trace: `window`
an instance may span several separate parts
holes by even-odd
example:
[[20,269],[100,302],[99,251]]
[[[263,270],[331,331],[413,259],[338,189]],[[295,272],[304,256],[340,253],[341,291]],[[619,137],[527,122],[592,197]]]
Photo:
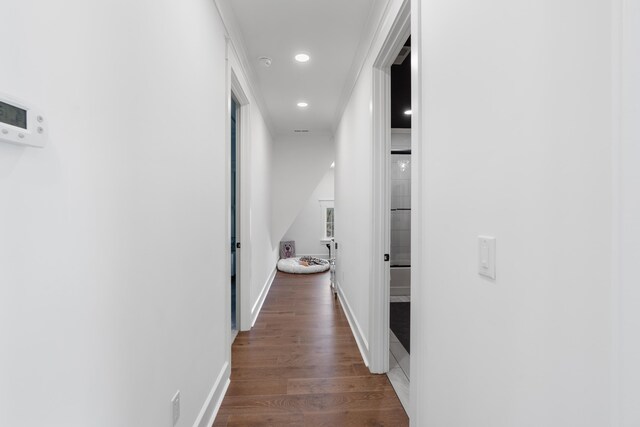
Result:
[[334,204],[333,200],[320,200],[320,204],[322,213],[321,217],[322,219],[322,240],[331,240],[334,236]]
[[330,207],[325,209],[325,237],[328,238],[333,238],[334,236],[334,207]]

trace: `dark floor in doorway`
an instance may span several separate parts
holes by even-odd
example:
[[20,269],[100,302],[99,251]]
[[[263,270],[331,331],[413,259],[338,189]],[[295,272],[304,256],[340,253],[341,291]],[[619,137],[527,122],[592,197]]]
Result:
[[237,325],[236,302],[236,277],[234,274],[231,278],[231,321],[232,331],[237,331]]
[[396,336],[405,349],[410,353],[410,310],[411,302],[396,302],[394,303],[390,303],[390,328]]

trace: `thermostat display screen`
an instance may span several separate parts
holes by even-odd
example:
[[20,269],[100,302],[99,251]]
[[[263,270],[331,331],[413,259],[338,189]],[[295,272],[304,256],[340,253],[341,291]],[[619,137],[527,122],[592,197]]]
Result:
[[14,106],[0,101],[0,122],[10,125],[22,128],[23,129],[27,129],[27,111],[23,109]]

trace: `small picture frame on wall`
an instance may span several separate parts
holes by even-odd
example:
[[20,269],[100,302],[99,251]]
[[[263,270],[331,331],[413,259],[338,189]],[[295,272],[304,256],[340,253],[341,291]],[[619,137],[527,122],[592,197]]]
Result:
[[280,258],[283,259],[289,258],[293,258],[296,256],[295,247],[295,241],[281,241],[280,244]]

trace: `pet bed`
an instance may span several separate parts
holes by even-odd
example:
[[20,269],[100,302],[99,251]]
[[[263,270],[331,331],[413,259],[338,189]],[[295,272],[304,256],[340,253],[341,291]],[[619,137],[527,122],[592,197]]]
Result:
[[328,260],[322,260],[317,258],[313,258],[313,260],[321,264],[311,264],[307,266],[300,264],[300,257],[296,257],[294,258],[290,258],[280,259],[277,264],[278,270],[283,272],[297,274],[307,274],[323,272],[329,270],[330,265]]

